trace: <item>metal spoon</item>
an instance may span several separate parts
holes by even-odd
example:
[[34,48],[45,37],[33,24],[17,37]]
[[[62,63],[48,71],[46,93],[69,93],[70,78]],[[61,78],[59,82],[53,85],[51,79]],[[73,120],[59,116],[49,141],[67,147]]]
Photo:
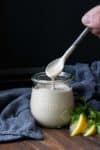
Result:
[[48,64],[45,70],[47,76],[53,79],[54,78],[60,73],[61,73],[64,67],[65,62],[68,58],[78,45],[81,41],[87,34],[89,30],[87,26],[83,31],[72,44],[67,50],[61,57],[54,60]]

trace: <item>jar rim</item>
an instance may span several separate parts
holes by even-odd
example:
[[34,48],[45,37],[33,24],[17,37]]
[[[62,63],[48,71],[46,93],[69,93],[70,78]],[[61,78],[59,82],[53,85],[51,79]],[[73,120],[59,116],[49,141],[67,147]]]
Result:
[[[34,74],[31,79],[33,83],[38,83],[43,84],[41,83],[47,84],[52,82],[52,80],[47,76],[46,76],[45,72],[40,72],[35,74]],[[72,74],[65,72],[61,72],[55,79],[56,81],[60,81],[67,82],[71,80],[72,80]]]

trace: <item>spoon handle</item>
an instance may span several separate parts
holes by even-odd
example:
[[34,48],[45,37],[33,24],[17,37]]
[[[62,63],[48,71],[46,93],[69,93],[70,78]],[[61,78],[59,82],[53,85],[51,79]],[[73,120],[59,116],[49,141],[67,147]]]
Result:
[[87,34],[89,30],[89,28],[87,26],[83,31],[77,38],[73,43],[72,45],[74,45],[76,47]]
[[68,58],[73,51],[78,45],[81,41],[87,34],[89,32],[89,28],[87,26],[82,32],[72,44],[63,55],[62,58],[63,56],[64,61]]

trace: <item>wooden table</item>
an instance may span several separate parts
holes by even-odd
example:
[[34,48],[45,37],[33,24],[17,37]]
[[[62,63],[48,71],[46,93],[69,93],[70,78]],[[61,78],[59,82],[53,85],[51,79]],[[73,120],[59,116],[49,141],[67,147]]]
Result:
[[66,129],[42,129],[44,136],[44,140],[37,141],[35,140],[22,140],[14,142],[2,143],[0,145],[0,150],[100,150],[100,136],[97,135],[93,137],[94,136],[88,137],[84,137],[80,135],[81,136],[71,137],[69,134],[68,130]]

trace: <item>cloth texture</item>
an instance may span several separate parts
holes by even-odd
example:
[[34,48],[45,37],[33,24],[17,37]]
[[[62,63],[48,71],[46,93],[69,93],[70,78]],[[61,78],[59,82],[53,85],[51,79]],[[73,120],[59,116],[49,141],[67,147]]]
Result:
[[30,109],[30,102],[31,88],[15,88],[17,89],[12,89],[1,91],[0,92],[0,142],[7,141],[18,140],[16,139],[26,138],[41,139],[43,138],[42,134],[37,126],[35,121],[31,114]]
[[96,110],[100,111],[100,61],[94,61],[94,62],[89,65],[90,64],[86,64],[78,63],[74,65],[66,65],[64,69],[64,71],[65,71],[72,74],[73,78],[71,84],[72,87],[74,92],[75,98],[77,100],[81,97],[82,100],[86,102],[89,106]]

